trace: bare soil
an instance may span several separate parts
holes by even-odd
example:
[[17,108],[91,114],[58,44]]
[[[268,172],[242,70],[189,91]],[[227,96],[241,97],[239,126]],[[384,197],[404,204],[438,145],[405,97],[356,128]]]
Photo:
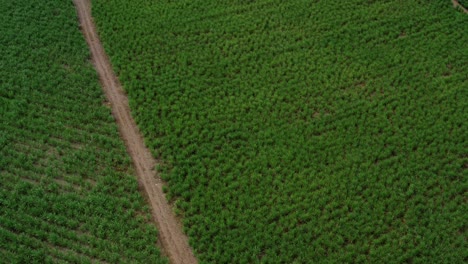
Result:
[[152,216],[158,228],[159,234],[159,241],[162,247],[163,253],[167,255],[171,263],[196,264],[197,260],[194,255],[193,251],[189,245],[187,236],[183,233],[181,224],[175,216],[171,207],[168,203],[163,191],[163,183],[159,176],[153,169],[157,162],[152,156],[150,151],[146,148],[141,134],[134,120],[131,115],[127,97],[113,70],[108,58],[100,41],[91,14],[91,5],[89,0],[74,0],[80,23],[81,29],[90,48],[93,62],[98,73],[102,84],[103,89],[111,105],[112,113],[116,120],[121,136],[125,142],[128,151],[133,161],[136,171],[139,183],[143,187],[145,191],[152,209]]

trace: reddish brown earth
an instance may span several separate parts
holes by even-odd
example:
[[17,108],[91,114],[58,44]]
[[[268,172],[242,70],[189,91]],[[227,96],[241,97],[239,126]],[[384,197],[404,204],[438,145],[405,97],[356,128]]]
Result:
[[98,36],[91,14],[91,5],[89,0],[74,0],[80,23],[81,29],[90,48],[93,62],[101,80],[102,87],[111,105],[112,113],[116,120],[121,136],[125,142],[127,150],[133,161],[139,182],[143,187],[145,191],[152,209],[152,215],[158,228],[159,234],[159,238],[162,249],[172,263],[182,263],[187,264],[198,263],[189,244],[187,236],[183,233],[181,224],[178,221],[173,212],[171,207],[168,203],[162,189],[163,183],[153,168],[157,163],[145,145],[141,134],[136,124],[131,115],[127,97],[112,69],[111,65]]

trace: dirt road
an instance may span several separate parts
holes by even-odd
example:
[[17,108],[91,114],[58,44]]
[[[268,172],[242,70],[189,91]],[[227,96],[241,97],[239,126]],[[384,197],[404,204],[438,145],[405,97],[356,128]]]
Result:
[[143,139],[135,122],[131,116],[127,97],[114,73],[100,41],[91,15],[91,9],[90,0],[74,0],[81,26],[81,29],[90,48],[93,62],[100,78],[103,89],[112,107],[112,112],[116,120],[121,136],[125,142],[128,151],[133,161],[140,184],[145,190],[152,209],[152,214],[158,228],[160,242],[162,246],[163,253],[167,255],[172,263],[182,263],[187,264],[198,263],[189,245],[187,236],[182,231],[182,227],[175,217],[171,208],[166,199],[162,189],[163,184],[152,168],[157,164],[156,161],[152,156],[149,150],[145,147]]
[[453,5],[455,8],[459,7],[464,13],[468,13],[468,9],[467,9],[462,5],[460,4],[458,0],[452,0]]

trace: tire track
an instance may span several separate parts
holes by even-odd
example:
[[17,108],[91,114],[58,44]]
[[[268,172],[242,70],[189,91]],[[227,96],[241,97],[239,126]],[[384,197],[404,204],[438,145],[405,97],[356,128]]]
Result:
[[135,122],[131,116],[127,97],[114,73],[100,41],[91,14],[91,7],[90,0],[73,0],[76,7],[81,29],[90,48],[93,63],[99,75],[102,87],[111,105],[113,116],[115,117],[121,136],[132,159],[137,173],[139,183],[143,186],[152,209],[152,215],[158,228],[159,234],[159,238],[163,251],[168,257],[172,263],[196,264],[197,262],[192,249],[189,245],[187,236],[183,233],[181,224],[179,223],[166,199],[162,189],[163,183],[156,173],[153,169],[157,162],[152,156],[149,150],[145,147],[143,138]]

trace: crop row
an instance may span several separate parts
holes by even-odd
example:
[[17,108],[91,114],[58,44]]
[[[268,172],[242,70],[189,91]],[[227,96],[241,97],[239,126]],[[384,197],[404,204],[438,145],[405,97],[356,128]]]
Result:
[[0,22],[0,55],[1,59],[0,88],[0,263],[165,263],[156,246],[157,232],[152,223],[149,211],[139,191],[130,159],[127,155],[99,85],[96,73],[89,61],[89,52],[79,28],[75,10],[71,2],[41,1],[7,1],[0,6],[1,17]]
[[466,225],[464,220],[467,171],[467,95],[466,26],[468,16],[454,9],[449,1],[276,1],[205,1],[93,0],[93,13],[108,54],[129,96],[133,113],[154,155],[162,158],[166,165],[160,168],[169,184],[167,196],[174,201],[197,255],[202,262],[213,263],[356,263],[446,262],[461,263],[466,257]]

